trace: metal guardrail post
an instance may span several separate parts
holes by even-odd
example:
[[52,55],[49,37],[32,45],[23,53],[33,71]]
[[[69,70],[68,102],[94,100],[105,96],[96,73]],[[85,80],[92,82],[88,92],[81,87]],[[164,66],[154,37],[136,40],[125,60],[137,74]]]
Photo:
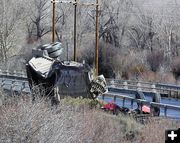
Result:
[[111,87],[115,87],[114,82],[114,80],[111,80],[110,83]]
[[13,80],[12,83],[11,88],[14,89],[14,86],[16,85],[14,85],[16,81],[17,80]]
[[125,105],[125,98],[123,96],[123,108]]
[[5,70],[5,73],[7,76],[10,75],[8,70]]
[[138,82],[137,85],[137,89],[138,91],[142,91],[141,85],[142,84]]
[[128,89],[128,84],[125,80],[125,82],[123,82],[123,87],[124,89]]
[[114,99],[114,103],[116,103],[116,96],[114,96],[113,101]]
[[167,106],[165,106],[164,109],[164,116],[167,117]]
[[133,99],[131,99],[131,109],[133,109],[133,103],[134,103]]
[[168,97],[171,97],[172,95],[172,93],[170,89]]
[[13,76],[16,76],[17,75],[17,71],[16,70],[13,72]]
[[105,97],[105,96],[103,93],[102,98],[103,101]]
[[176,98],[179,98],[179,91],[177,90]]
[[151,85],[152,91],[153,93],[157,93],[155,84],[153,84]]

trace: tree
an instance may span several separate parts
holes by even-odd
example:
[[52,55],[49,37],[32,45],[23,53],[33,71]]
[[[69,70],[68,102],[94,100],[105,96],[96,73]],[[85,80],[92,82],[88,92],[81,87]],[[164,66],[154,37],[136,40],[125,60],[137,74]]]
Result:
[[33,40],[37,40],[41,39],[44,35],[51,31],[50,26],[49,26],[51,22],[50,21],[48,18],[49,18],[50,8],[50,1],[48,0],[33,0],[28,2],[27,1],[28,8],[28,12],[26,22],[27,33],[28,38],[28,42],[33,42]]
[[147,12],[148,11],[144,11],[140,8],[138,8],[138,12],[135,12],[138,14],[133,15],[138,19],[134,23],[129,26],[128,35],[129,35],[130,43],[130,47],[133,47],[142,50],[150,50],[151,52],[153,51],[154,41],[156,34],[157,34],[155,30],[156,27],[154,22],[155,18],[153,16],[153,11],[149,12],[152,14],[146,14]]
[[11,0],[1,0],[0,3],[0,61],[7,61],[9,55],[8,55],[11,49],[15,46],[16,42],[16,39],[19,37],[16,34],[18,28],[17,28],[20,23],[21,17],[22,19],[22,14],[24,10],[19,4],[17,0],[17,2],[15,2]]
[[103,1],[102,5],[102,9],[100,12],[100,38],[102,37],[103,40],[115,46],[115,47],[119,47],[122,48],[124,42],[126,30],[128,25],[127,24],[130,19],[130,14],[133,5],[131,1],[123,0],[119,0],[115,2],[107,1]]

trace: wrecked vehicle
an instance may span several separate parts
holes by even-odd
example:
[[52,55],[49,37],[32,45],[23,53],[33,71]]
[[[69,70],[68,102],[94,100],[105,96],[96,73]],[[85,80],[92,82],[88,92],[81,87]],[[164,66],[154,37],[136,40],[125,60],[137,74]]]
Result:
[[[109,111],[113,113],[113,114],[117,114],[116,115],[120,112],[124,114],[140,114],[141,112],[141,110],[138,108],[134,109],[130,109],[126,107],[121,107],[115,103],[113,102],[109,102],[111,103],[108,103],[102,106],[101,109],[105,111]],[[142,114],[150,114],[151,110],[150,112],[150,107],[149,107],[145,105],[142,106]]]
[[[57,103],[59,102],[61,97],[68,96],[76,97],[80,96],[88,98],[93,98],[93,99],[107,91],[106,86],[106,82],[104,76],[102,75],[95,77],[94,77],[91,69],[88,65],[81,63],[73,61],[61,61],[59,57],[63,54],[63,49],[60,42],[55,42],[57,43],[48,44],[40,46],[37,48],[32,50],[32,58],[27,62],[26,67],[27,75],[31,91],[35,92],[36,94],[32,94],[34,99],[36,98],[37,94],[41,93],[40,94],[44,96],[45,95],[50,98],[53,103]],[[39,93],[37,93],[38,90]]]

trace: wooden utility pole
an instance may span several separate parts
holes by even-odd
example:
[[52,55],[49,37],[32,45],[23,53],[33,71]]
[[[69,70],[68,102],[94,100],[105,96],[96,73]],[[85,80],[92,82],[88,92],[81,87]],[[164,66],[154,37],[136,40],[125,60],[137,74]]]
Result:
[[100,74],[99,73],[99,0],[96,0],[96,30],[95,35],[96,39],[95,46],[95,61],[96,75]]
[[53,5],[53,10],[52,23],[52,42],[55,42],[55,0],[52,1]]
[[75,0],[74,7],[74,61],[76,61],[76,27],[77,13],[77,0]]
[[77,37],[76,35],[77,31],[76,27],[77,25],[76,26],[77,20],[77,3],[78,5],[87,6],[96,6],[96,28],[95,37],[96,41],[95,52],[95,61],[96,75],[98,75],[98,71],[99,67],[98,63],[99,53],[99,0],[96,0],[96,4],[92,3],[82,3],[76,2],[79,0],[74,0],[74,2],[72,1],[65,1],[55,0],[51,0],[53,4],[53,15],[52,22],[53,20],[52,33],[52,42],[56,41],[55,40],[55,5],[56,1],[58,3],[66,3],[73,4],[74,6],[74,61],[78,60],[76,58],[77,55],[76,54],[77,50],[76,52],[76,37]]

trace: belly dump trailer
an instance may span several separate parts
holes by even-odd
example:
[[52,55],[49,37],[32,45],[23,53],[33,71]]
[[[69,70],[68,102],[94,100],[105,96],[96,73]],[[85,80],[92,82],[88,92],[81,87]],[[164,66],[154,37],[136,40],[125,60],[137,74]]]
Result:
[[32,58],[27,62],[26,67],[27,75],[29,83],[31,90],[34,94],[32,94],[34,99],[36,98],[37,94],[41,94],[39,95],[44,96],[50,97],[52,103],[57,103],[59,102],[61,97],[68,96],[76,97],[80,96],[88,98],[95,98],[99,95],[102,94],[107,91],[106,87],[106,83],[105,79],[103,75],[97,76],[98,77],[93,76],[92,70],[88,65],[81,63],[73,61],[63,61],[58,58],[63,54],[63,49],[60,42],[55,42],[57,43],[48,44],[40,46],[37,48],[32,50]]

